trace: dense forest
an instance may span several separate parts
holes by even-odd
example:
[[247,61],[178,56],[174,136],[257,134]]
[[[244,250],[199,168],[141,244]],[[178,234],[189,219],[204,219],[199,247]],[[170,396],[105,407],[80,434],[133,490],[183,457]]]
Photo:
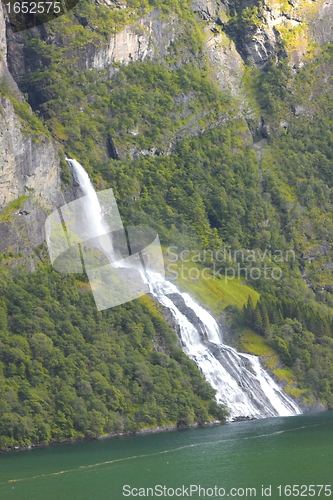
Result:
[[[97,186],[113,188],[124,224],[156,227],[164,247],[176,244],[179,249],[216,250],[226,246],[229,250],[294,251],[296,259],[279,263],[283,273],[281,280],[247,279],[247,283],[261,294],[255,307],[250,298],[242,311],[233,306],[228,312],[236,333],[246,326],[264,337],[277,352],[282,362],[293,370],[299,385],[328,406],[333,406],[333,287],[332,272],[333,204],[332,151],[333,101],[331,85],[333,50],[330,45],[315,50],[301,69],[292,69],[287,54],[283,50],[260,70],[248,66],[243,82],[246,97],[255,111],[245,119],[239,111],[239,98],[220,90],[214,81],[203,49],[204,35],[199,21],[185,2],[170,1],[156,2],[131,0],[132,14],[82,0],[72,12],[45,26],[46,34],[39,38],[32,32],[26,32],[24,49],[31,68],[20,84],[35,114],[30,116],[27,105],[16,101],[5,81],[1,85],[1,94],[9,96],[30,133],[52,136],[61,146],[63,186],[70,185],[71,178],[63,150],[78,158]],[[62,276],[51,270],[43,253],[44,262],[36,273],[29,275],[23,269],[7,270],[8,254],[3,256],[0,293],[0,416],[0,447],[137,429],[171,422],[182,425],[225,417],[225,409],[214,404],[214,394],[197,369],[176,346],[176,337],[149,301],[136,301],[101,313],[96,310],[84,276]],[[102,71],[80,68],[80,56],[73,62],[73,54],[89,43],[99,43],[110,32],[119,30],[135,16],[154,7],[162,8],[162,13],[176,12],[184,32],[169,48],[164,63],[139,61],[115,67],[114,77],[108,79]],[[245,23],[254,19],[235,14],[228,23],[230,37]],[[258,159],[255,144],[260,143],[265,153]],[[158,352],[152,347],[157,338],[160,344]],[[301,115],[294,111],[302,106],[306,111]]]
[[172,424],[181,426],[205,422],[211,418],[223,420],[228,413],[213,400],[215,392],[204,379],[194,363],[176,346],[177,337],[155,309],[149,299],[142,301],[137,300],[102,312],[97,311],[88,283],[79,283],[75,276],[64,277],[49,266],[31,274],[20,271],[14,273],[0,272],[0,448],[75,438],[92,437],[111,432],[133,432],[143,427]]
[[332,317],[321,313],[319,309],[300,300],[289,300],[285,297],[277,298],[265,293],[255,307],[250,297],[243,309],[243,315],[239,319],[239,311],[236,311],[238,327],[244,325],[252,329],[264,337],[270,346],[275,349],[284,365],[292,368],[301,389],[306,389],[304,394],[308,396],[315,394],[325,404],[332,408],[333,404],[332,386],[333,380],[333,360]]

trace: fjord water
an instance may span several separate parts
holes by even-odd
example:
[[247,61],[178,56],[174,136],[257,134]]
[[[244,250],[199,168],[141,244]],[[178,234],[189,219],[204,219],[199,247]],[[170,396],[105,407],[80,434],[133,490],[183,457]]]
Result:
[[[277,485],[333,485],[333,411],[318,414],[270,418],[222,425],[208,428],[188,429],[149,435],[129,436],[6,453],[0,455],[0,499],[42,500],[123,500],[123,486],[128,485],[132,488],[154,488],[156,484],[174,489],[196,485],[205,488],[224,487],[227,495],[231,488],[256,488],[256,498],[264,498],[261,493],[262,484],[265,488],[272,485],[272,499],[287,498],[282,489],[282,496],[278,496]],[[210,496],[193,493],[192,498],[222,498],[215,495]],[[322,493],[319,498],[331,498]],[[232,498],[246,498],[238,495]]]
[[[217,401],[227,405],[231,418],[242,416],[257,418],[273,416],[288,416],[302,413],[297,405],[275,382],[263,368],[257,357],[247,354],[239,353],[234,349],[222,343],[222,335],[214,318],[188,295],[180,292],[175,285],[167,281],[157,273],[146,272],[145,277],[150,288],[151,293],[162,305],[170,310],[178,330],[183,350],[197,365],[213,388],[217,390],[216,397]],[[88,175],[84,169],[77,161],[66,158],[75,178],[87,200],[87,209],[85,229],[88,235],[94,233],[99,228],[98,234],[107,233],[98,198]],[[194,324],[189,318],[183,314],[168,296],[177,295],[191,312],[190,317],[195,318]],[[107,256],[113,250],[101,248]],[[199,331],[196,324],[199,320],[203,331]],[[111,266],[114,259],[109,258]],[[112,248],[112,239],[110,243]]]

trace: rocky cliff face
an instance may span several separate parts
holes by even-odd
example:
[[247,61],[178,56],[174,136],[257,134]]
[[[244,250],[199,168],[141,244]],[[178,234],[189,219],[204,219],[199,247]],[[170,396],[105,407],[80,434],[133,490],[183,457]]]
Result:
[[0,74],[1,78],[5,77],[7,79],[8,83],[13,90],[18,91],[17,86],[11,74],[8,69],[7,62],[8,53],[7,52],[7,46],[6,25],[6,21],[5,17],[2,2],[0,8]]
[[[325,43],[333,40],[333,0],[321,0],[315,3],[308,0],[295,0],[287,3],[277,0],[266,0],[257,5],[255,0],[242,0],[238,2],[231,0],[193,0],[192,9],[203,21],[202,27],[205,35],[205,50],[213,75],[223,90],[230,90],[234,94],[244,97],[242,90],[242,79],[244,72],[244,62],[249,63],[262,68],[273,54],[280,56],[289,51],[292,64],[296,67],[302,65],[302,61],[313,42]],[[48,34],[43,25],[30,31],[33,36],[57,47],[64,47],[67,51],[66,57],[73,60],[73,67],[79,70],[94,69],[101,73],[101,78],[105,80],[113,77],[119,65],[126,65],[133,61],[143,61],[154,60],[163,63],[171,43],[177,40],[184,30],[184,26],[177,16],[172,14],[164,15],[157,9],[153,9],[142,17],[137,17],[109,35],[105,33],[105,39],[84,42],[81,48],[71,48],[71,37],[66,36],[63,32]],[[14,33],[7,26],[8,66],[11,74],[24,92],[23,77],[36,69],[40,61],[32,61],[25,49],[25,32]],[[110,9],[126,10],[126,2],[114,2],[110,0],[102,0],[98,2]],[[77,22],[87,29],[87,20],[76,16]],[[188,59],[189,54],[183,53],[183,63]],[[2,21],[2,34],[4,26]]]
[[[210,65],[213,76],[223,90],[228,90],[240,98],[242,113],[246,116],[251,112],[242,85],[242,79],[246,62],[262,68],[274,53],[279,57],[285,52],[289,52],[293,66],[301,66],[302,59],[313,42],[325,43],[332,40],[333,0],[321,0],[317,2],[294,0],[288,4],[275,0],[265,0],[258,7],[254,0],[241,0],[237,3],[230,0],[193,0],[192,9],[201,18],[205,41],[205,53]],[[2,213],[0,221],[0,247],[2,251],[9,250],[31,253],[31,248],[44,242],[43,224],[48,210],[52,210],[64,203],[60,178],[61,169],[56,146],[47,136],[33,133],[26,128],[26,124],[15,111],[12,100],[7,95],[2,95],[0,113],[0,209]],[[73,65],[79,70],[93,69],[99,72],[102,80],[111,79],[120,65],[126,65],[133,61],[145,61],[152,60],[163,63],[173,42],[177,41],[184,30],[184,24],[173,14],[163,15],[153,8],[150,12],[127,23],[123,28],[105,36],[105,41],[84,43],[73,55]],[[36,68],[40,62],[31,60],[24,48],[25,32],[13,33],[6,20],[0,4],[0,74],[7,82],[13,96],[20,102],[25,102],[17,86],[24,90],[23,77]],[[51,34],[46,32],[45,27],[41,26],[32,30],[33,37],[67,50],[68,38],[62,33]],[[106,0],[100,2],[108,8],[126,10],[126,3]],[[184,52],[173,65],[178,66],[187,61],[191,54]],[[184,95],[184,116],[188,117],[190,95]],[[199,131],[194,117],[192,125],[184,133],[195,134]],[[133,147],[132,158],[141,154],[154,154],[154,151],[142,151]],[[182,137],[184,131],[180,131],[176,138]],[[68,45],[68,54],[73,49]],[[82,20],[83,28],[87,21]]]
[[2,5],[0,5],[0,48],[2,56],[0,62],[0,75],[8,95],[4,92],[0,97],[0,243],[0,251],[5,253],[9,251],[24,254],[28,261],[32,259],[32,248],[42,244],[45,239],[44,224],[48,211],[63,205],[64,199],[61,191],[60,164],[57,149],[50,139],[42,134],[35,134],[29,131],[27,124],[15,111],[13,102],[19,106],[23,103],[24,99],[10,73],[7,66],[7,47],[5,26],[6,22],[3,11]]
[[[246,61],[258,67],[263,67],[272,55],[281,51],[281,45],[289,52],[292,62],[296,67],[300,66],[310,44],[316,42],[323,44],[333,40],[333,4],[331,0],[322,0],[315,2],[305,0],[294,0],[288,3],[276,0],[265,0],[260,4],[253,0],[241,0],[237,2],[230,0],[193,0],[193,9],[209,24],[217,39],[223,31],[234,41],[237,53]],[[219,45],[223,45],[221,38]]]
[[[237,90],[244,71],[243,60],[261,68],[275,52],[288,51],[295,66],[299,66],[311,43],[316,42],[322,44],[333,40],[333,0],[321,0],[314,2],[307,0],[294,0],[288,3],[278,0],[265,0],[259,4],[254,0],[192,0],[192,10],[201,17],[206,38],[205,43],[206,53],[221,87],[225,89]],[[157,60],[162,63],[171,43],[178,39],[184,27],[175,14],[162,15],[158,9],[152,9],[149,13],[126,23],[123,28],[105,36],[105,41],[94,41],[83,43],[82,49],[72,53],[73,67],[82,71],[88,68],[103,72],[103,78],[111,78],[117,70],[117,64],[126,65],[132,61]],[[35,68],[36,61],[29,61],[28,55],[24,53],[25,32],[13,33],[7,25],[7,45],[6,41],[4,20],[1,14],[0,28],[1,36],[0,43],[4,51],[3,66],[7,56],[9,70],[16,82],[21,83],[23,77]],[[65,46],[69,43],[64,33],[47,34],[43,25],[30,31],[34,36],[58,47]],[[127,10],[126,3],[107,0],[97,2],[111,9]],[[84,28],[87,21],[78,17]]]
[[133,23],[111,37],[106,45],[99,48],[91,47],[91,52],[79,62],[82,67],[95,69],[99,71],[104,70],[108,70],[108,77],[112,77],[116,70],[113,66],[113,63],[127,64],[132,61],[162,60],[171,42],[175,40],[179,32],[179,25],[176,17],[161,18],[158,10],[154,9],[146,17],[141,17]]
[[42,136],[37,137],[25,132],[25,125],[22,119],[16,115],[13,104],[8,97],[0,97],[1,110],[0,115],[0,162],[1,168],[0,191],[0,206],[4,206],[21,197],[27,195],[33,196],[35,202],[49,209],[56,207],[62,202],[59,159],[55,147],[49,138]]
[[44,223],[48,213],[47,209],[52,210],[64,203],[61,188],[59,159],[55,148],[50,139],[42,136],[37,138],[24,132],[24,122],[16,115],[11,99],[4,97],[0,97],[0,201],[2,212],[0,216],[0,251],[8,250],[16,253],[21,252],[27,255],[31,254],[32,248],[42,244],[45,239],[44,228]]

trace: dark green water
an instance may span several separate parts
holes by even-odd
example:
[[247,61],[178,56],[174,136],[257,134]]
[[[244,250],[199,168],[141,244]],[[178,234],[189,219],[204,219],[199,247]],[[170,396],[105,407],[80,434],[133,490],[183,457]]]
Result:
[[[225,488],[225,498],[246,498],[250,498],[250,490],[246,495],[246,488],[256,488],[256,498],[266,498],[262,493],[262,484],[266,488],[272,484],[271,498],[296,498],[297,490],[290,496],[283,491],[284,485],[315,485],[314,489],[299,489],[304,498],[333,498],[328,489],[322,491],[318,497],[319,485],[333,485],[333,411],[318,414],[295,417],[276,418],[231,424],[209,428],[176,431],[152,435],[123,437],[114,439],[70,444],[4,454],[0,455],[0,499],[49,500],[119,500],[135,496],[123,496],[123,486],[128,485],[132,488],[154,488],[156,484],[175,489],[173,497],[172,490],[152,498],[224,498],[214,493],[214,487]],[[190,497],[190,484],[213,489],[205,492],[193,492]],[[282,485],[282,495],[278,493],[277,485]],[[239,494],[230,488],[240,489]],[[184,488],[185,493],[175,488]]]

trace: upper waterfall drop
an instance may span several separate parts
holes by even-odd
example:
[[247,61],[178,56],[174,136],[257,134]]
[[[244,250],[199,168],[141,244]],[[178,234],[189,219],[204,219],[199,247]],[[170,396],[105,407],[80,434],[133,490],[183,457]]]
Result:
[[101,228],[101,233],[107,231],[108,229],[104,222],[102,218],[102,212],[98,198],[95,190],[88,174],[80,164],[74,159],[65,158],[67,162],[72,168],[75,179],[79,185],[84,195],[88,197],[89,203],[86,205],[89,211],[89,219],[93,219],[95,225]]
[[[98,246],[106,255],[108,257],[113,255],[113,249],[111,237],[108,226],[103,218],[102,211],[96,192],[88,174],[77,160],[66,158],[66,162],[72,167],[73,174],[83,193],[87,198],[87,203],[83,206],[87,223],[86,226],[86,231],[88,236],[92,233],[91,226],[93,226],[93,233],[100,235]],[[102,235],[109,234],[107,238]]]
[[[148,271],[144,273],[144,277],[149,287],[151,295],[162,305],[170,311],[176,324],[183,350],[197,365],[213,388],[217,390],[216,397],[217,401],[227,405],[231,418],[241,417],[262,418],[273,416],[289,416],[303,413],[297,405],[274,381],[261,365],[258,357],[249,354],[239,353],[233,348],[224,344],[219,326],[211,314],[199,305],[187,293],[181,293],[175,285],[165,279],[159,274]],[[108,232],[108,227],[105,227],[100,204],[98,198],[88,175],[83,168],[76,160],[66,159],[74,171],[75,176],[85,196],[89,198],[86,216],[87,230],[98,227],[101,231]],[[178,297],[187,309],[196,320],[192,321],[183,313],[175,303],[174,297]],[[101,248],[108,257],[112,251],[112,238],[110,244]]]

